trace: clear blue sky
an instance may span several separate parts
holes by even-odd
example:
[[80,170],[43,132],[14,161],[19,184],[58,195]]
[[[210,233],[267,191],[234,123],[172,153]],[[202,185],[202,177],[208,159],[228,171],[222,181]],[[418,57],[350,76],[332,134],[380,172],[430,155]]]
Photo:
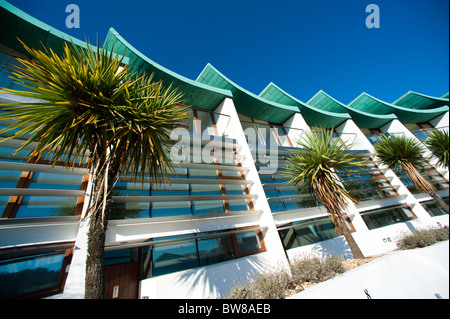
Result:
[[[85,36],[92,42],[96,41],[97,33],[103,42],[109,28],[113,27],[131,44],[152,60],[173,71],[195,80],[204,67],[209,62],[234,82],[258,95],[268,83],[272,82],[306,103],[320,88],[347,105],[363,91],[390,103],[410,90],[439,97],[449,91],[449,0],[288,0],[267,1],[231,0],[225,1],[203,0],[166,1],[142,0],[105,1],[101,0],[8,0],[14,5],[44,22],[72,36],[84,40]],[[80,29],[68,29],[65,24],[66,16],[65,7],[71,3],[77,4],[80,9]],[[366,6],[373,3],[380,7],[380,29],[370,29],[366,27]]]

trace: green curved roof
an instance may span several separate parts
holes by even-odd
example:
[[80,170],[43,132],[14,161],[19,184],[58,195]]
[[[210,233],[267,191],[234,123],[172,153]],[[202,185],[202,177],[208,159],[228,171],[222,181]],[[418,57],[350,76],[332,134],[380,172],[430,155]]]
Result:
[[343,104],[332,97],[323,91],[321,90],[307,102],[308,105],[312,105],[318,108],[321,108],[325,110],[333,110],[337,112],[345,112],[349,113],[352,119],[359,127],[364,128],[370,129],[374,128],[378,128],[397,118],[396,114],[387,114],[383,115],[379,114],[373,114],[359,110]]
[[248,91],[237,85],[222,74],[210,64],[208,63],[196,80],[197,82],[232,91],[234,103],[238,112],[249,117],[273,123],[277,123],[280,124],[284,122],[297,112],[300,112],[296,106],[284,105],[267,100]]
[[435,97],[415,92],[409,91],[394,102],[392,104],[404,107],[415,109],[431,109],[447,105],[448,107],[449,101],[448,95],[446,98],[442,97]]
[[323,126],[329,128],[338,126],[351,117],[347,112],[341,112],[341,110],[325,110],[305,103],[297,99],[280,88],[273,83],[271,83],[258,95],[264,98],[271,101],[286,105],[297,106],[306,122],[311,126]]
[[0,19],[1,23],[0,34],[0,43],[16,51],[21,54],[28,56],[28,52],[24,49],[22,44],[18,41],[17,36],[26,44],[30,47],[43,50],[43,44],[47,49],[51,48],[56,54],[62,54],[65,42],[72,42],[77,45],[86,48],[85,42],[71,37],[67,34],[56,29],[40,21],[28,14],[12,5],[4,0],[0,0]]
[[218,88],[197,82],[180,75],[168,69],[163,67],[145,56],[131,45],[116,31],[111,27],[105,41],[111,49],[114,44],[114,51],[128,58],[135,71],[147,72],[149,74],[153,73],[156,81],[162,80],[166,85],[171,84],[184,94],[185,104],[208,110],[213,110],[222,102],[225,97],[232,97],[232,93],[228,90]]
[[414,124],[428,121],[449,110],[449,106],[443,106],[431,109],[413,109],[391,104],[375,98],[364,92],[351,102],[348,106],[360,111],[373,114],[384,115],[394,113],[400,121],[406,124]]

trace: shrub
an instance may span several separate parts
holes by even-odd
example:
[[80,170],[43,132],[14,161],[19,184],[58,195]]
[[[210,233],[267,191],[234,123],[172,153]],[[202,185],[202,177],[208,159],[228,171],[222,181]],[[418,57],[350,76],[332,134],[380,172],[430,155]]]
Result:
[[293,282],[287,270],[280,267],[275,270],[262,273],[259,274],[250,281],[246,282],[240,282],[233,287],[224,297],[226,299],[281,299],[285,298],[285,292],[289,289],[293,288]]
[[338,258],[333,256],[329,256],[323,259],[316,257],[304,257],[294,260],[290,265],[292,275],[294,282],[300,284],[305,282],[316,283],[324,281],[344,272],[345,270],[341,260]]
[[255,299],[256,297],[255,292],[253,288],[250,283],[239,282],[223,297],[226,299]]
[[432,245],[440,241],[449,240],[449,227],[443,227],[441,228],[432,228],[428,229],[416,230],[412,235],[407,235],[400,239],[397,243],[397,247],[402,250],[409,249],[420,248]]
[[305,282],[316,283],[329,279],[345,271],[342,260],[334,256],[330,256],[323,259],[316,257],[310,257],[306,256],[295,260],[290,264],[290,272],[283,267],[279,267],[273,270],[259,274],[250,281],[244,282],[240,282],[233,287],[224,297],[226,299],[282,299],[286,297],[286,292],[291,289],[295,288],[295,284],[301,284]]

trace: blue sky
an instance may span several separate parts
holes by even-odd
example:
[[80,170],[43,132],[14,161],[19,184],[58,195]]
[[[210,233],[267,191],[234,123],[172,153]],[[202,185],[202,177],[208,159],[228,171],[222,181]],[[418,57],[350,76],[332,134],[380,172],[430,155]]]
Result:
[[[217,1],[205,0],[173,1],[135,0],[115,1],[93,0],[8,0],[14,5],[44,22],[72,36],[82,39],[86,38],[95,43],[97,35],[102,42],[109,28],[113,27],[132,45],[152,60],[173,71],[195,80],[208,62],[237,84],[258,95],[271,81],[292,95],[305,102],[321,89],[345,104],[349,103],[361,93],[365,92],[390,103],[410,90],[439,97],[449,91],[449,0],[288,0],[268,1],[239,0]],[[72,2],[80,7],[80,29],[70,29],[66,27],[66,6]],[[380,29],[366,28],[366,5],[377,4],[380,10]]]

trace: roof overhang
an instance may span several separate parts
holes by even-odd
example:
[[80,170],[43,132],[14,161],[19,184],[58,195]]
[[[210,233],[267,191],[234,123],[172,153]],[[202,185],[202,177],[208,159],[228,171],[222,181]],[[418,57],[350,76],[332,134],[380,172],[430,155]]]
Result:
[[413,109],[391,104],[375,98],[364,92],[351,102],[348,106],[357,110],[376,115],[385,115],[393,113],[397,116],[400,121],[406,124],[414,124],[428,121],[448,111],[450,107],[446,106],[443,106],[431,109]]
[[336,112],[322,109],[301,101],[280,88],[273,83],[271,83],[258,95],[264,98],[278,103],[297,107],[305,120],[310,126],[320,126],[329,128],[336,127],[352,117],[346,112]]
[[196,82],[207,84],[219,88],[230,90],[233,94],[233,100],[237,110],[237,112],[252,118],[273,123],[282,124],[293,115],[299,111],[297,107],[273,102],[256,95],[244,89],[233,82],[226,77],[211,65],[209,62],[198,77]]
[[409,91],[401,97],[391,104],[407,108],[416,109],[432,109],[447,105],[448,107],[449,102],[449,98],[439,97],[435,97],[415,92]]

